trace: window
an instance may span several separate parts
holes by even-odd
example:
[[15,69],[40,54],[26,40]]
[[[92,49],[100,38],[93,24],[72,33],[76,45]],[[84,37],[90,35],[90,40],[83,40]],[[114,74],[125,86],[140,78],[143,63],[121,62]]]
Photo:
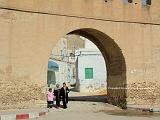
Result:
[[151,5],[151,0],[142,0],[142,5],[145,5],[143,6],[147,5]]
[[93,79],[93,68],[85,68],[85,79]]
[[134,1],[132,0],[123,0],[125,4],[126,3],[132,3]]

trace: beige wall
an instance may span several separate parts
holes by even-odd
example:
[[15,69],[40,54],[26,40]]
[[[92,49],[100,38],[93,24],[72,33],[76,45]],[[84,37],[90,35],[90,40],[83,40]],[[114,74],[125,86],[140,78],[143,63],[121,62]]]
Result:
[[[31,82],[40,86],[45,86],[47,79],[47,71],[48,59],[52,49],[56,44],[58,40],[66,34],[74,30],[81,28],[93,28],[103,32],[112,38],[116,42],[123,52],[126,61],[127,73],[127,84],[132,87],[136,85],[141,87],[145,86],[153,89],[156,85],[156,90],[128,90],[128,102],[138,104],[160,104],[160,91],[159,93],[160,83],[159,79],[160,77],[160,41],[159,43],[160,35],[160,25],[155,25],[134,23],[130,23],[98,20],[92,19],[71,17],[54,15],[31,13],[16,11],[0,9],[0,75],[4,77],[0,78],[2,86],[4,81],[8,80],[8,81],[12,80],[10,77],[21,80],[25,80],[26,82]],[[138,5],[134,5],[124,6],[118,1],[117,4],[105,3],[101,0],[46,0],[48,1],[40,0],[28,0],[24,1],[20,0],[0,0],[0,6],[16,8],[26,10],[34,10],[71,15],[118,20],[126,20],[138,22],[140,21],[145,22],[151,22],[159,24],[160,22],[159,17],[160,15],[159,10],[160,0],[153,0],[153,4],[150,8],[142,8]],[[128,7],[135,9],[131,13],[127,12]],[[70,7],[66,7],[67,3]],[[151,15],[150,16],[146,18],[147,15]],[[117,1],[121,0],[113,0]]]
[[2,7],[6,7],[18,9],[23,10],[34,11],[45,12],[49,13],[65,15],[74,16],[89,17],[98,19],[113,20],[123,21],[123,20],[127,21],[140,22],[148,22],[160,24],[160,8],[160,4],[159,0],[152,0],[152,5],[150,6],[145,6],[145,7],[141,5],[141,0],[133,0],[133,3],[125,5],[122,0],[108,0],[107,4],[104,1],[106,0],[24,0],[0,0],[0,6]]

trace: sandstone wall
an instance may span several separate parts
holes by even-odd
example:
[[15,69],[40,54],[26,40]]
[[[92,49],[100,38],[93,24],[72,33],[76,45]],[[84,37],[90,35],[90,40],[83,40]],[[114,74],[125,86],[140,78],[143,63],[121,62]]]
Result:
[[[2,87],[0,87],[0,96],[4,96],[4,90],[11,91],[15,94],[7,93],[9,97],[15,96],[15,101],[20,102],[23,97],[25,98],[27,93],[32,96],[25,100],[44,99],[40,95],[44,93],[47,80],[47,73],[48,59],[51,51],[61,37],[74,30],[82,28],[93,28],[101,31],[112,38],[120,48],[124,56],[126,65],[126,74],[126,79],[122,80],[126,82],[128,88],[136,87],[141,88],[148,87],[153,89],[141,90],[130,89],[127,91],[128,103],[141,104],[160,104],[159,99],[160,69],[160,31],[158,5],[160,4],[157,0],[153,0],[153,8],[147,9],[145,13],[136,11],[143,9],[141,6],[137,7],[135,11],[133,10],[132,17],[123,17],[119,12],[126,14],[130,14],[127,10],[128,8],[120,7],[117,13],[110,9],[109,14],[105,13],[110,6],[104,8],[97,2],[94,3],[98,11],[83,12],[81,5],[85,5],[89,6],[84,9],[92,10],[93,7],[89,8],[91,0],[88,3],[83,0],[77,0],[81,4],[77,4],[73,1],[71,2],[64,0],[58,1],[54,0],[44,1],[37,1],[29,0],[25,1],[17,0],[0,0],[0,7],[11,7],[26,10],[35,10],[47,12],[51,12],[55,11],[66,14],[67,13],[72,14],[74,11],[73,16],[63,16],[56,14],[29,13],[25,11],[20,11],[0,9],[0,76],[1,74],[0,82]],[[106,19],[110,19],[114,18],[117,20],[125,18],[124,20],[128,19],[132,21],[137,20],[137,22],[132,23],[120,21],[108,21],[99,19],[102,15]],[[121,81],[117,81],[120,77],[113,74],[111,83],[112,87],[116,86],[121,83]],[[99,44],[103,45],[105,50],[109,50],[108,43],[104,40],[99,40]],[[74,15],[83,15],[87,17],[97,17],[98,19],[94,19],[74,17]],[[19,92],[21,89],[24,93],[21,98],[17,98],[15,93]],[[138,22],[138,21],[142,21],[147,22],[154,22],[154,24],[143,24]],[[64,10],[63,6],[67,4],[72,5],[72,7],[67,7],[68,9]],[[32,94],[33,89],[37,89],[42,92]],[[118,89],[112,93],[116,96],[120,93]],[[113,68],[120,67],[116,64],[112,64]],[[2,103],[8,98],[1,98]],[[113,4],[113,8],[117,8],[117,4]],[[151,15],[148,19],[147,15]],[[101,51],[105,54],[105,51]],[[114,52],[113,50],[108,52]],[[114,60],[118,62],[116,58]],[[27,92],[25,88],[28,88]]]

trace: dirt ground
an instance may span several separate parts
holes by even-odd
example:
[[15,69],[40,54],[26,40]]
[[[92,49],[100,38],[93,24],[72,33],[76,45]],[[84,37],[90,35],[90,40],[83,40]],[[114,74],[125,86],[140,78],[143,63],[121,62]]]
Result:
[[136,120],[134,119],[141,120],[159,120],[160,118],[160,113],[155,114],[155,113],[144,112],[140,111],[130,110],[123,110],[119,108],[105,103],[99,102],[86,102],[70,101],[67,109],[63,109],[63,108],[58,109],[54,108],[50,109],[48,115],[47,115],[43,117],[37,119],[40,120],[54,120],[52,119],[60,120],[64,119],[67,120],[108,120]]

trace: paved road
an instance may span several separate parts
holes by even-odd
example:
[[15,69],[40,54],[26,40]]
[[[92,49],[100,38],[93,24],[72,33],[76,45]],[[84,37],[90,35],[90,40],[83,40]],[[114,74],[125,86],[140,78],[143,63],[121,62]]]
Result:
[[145,112],[136,111],[130,110],[122,110],[118,108],[111,105],[99,102],[85,102],[71,101],[68,106],[68,109],[61,109],[63,108],[58,109],[52,108],[54,109],[50,109],[49,114],[44,117],[38,118],[38,120],[64,120],[62,119],[69,120],[160,120],[160,113],[156,114]]

